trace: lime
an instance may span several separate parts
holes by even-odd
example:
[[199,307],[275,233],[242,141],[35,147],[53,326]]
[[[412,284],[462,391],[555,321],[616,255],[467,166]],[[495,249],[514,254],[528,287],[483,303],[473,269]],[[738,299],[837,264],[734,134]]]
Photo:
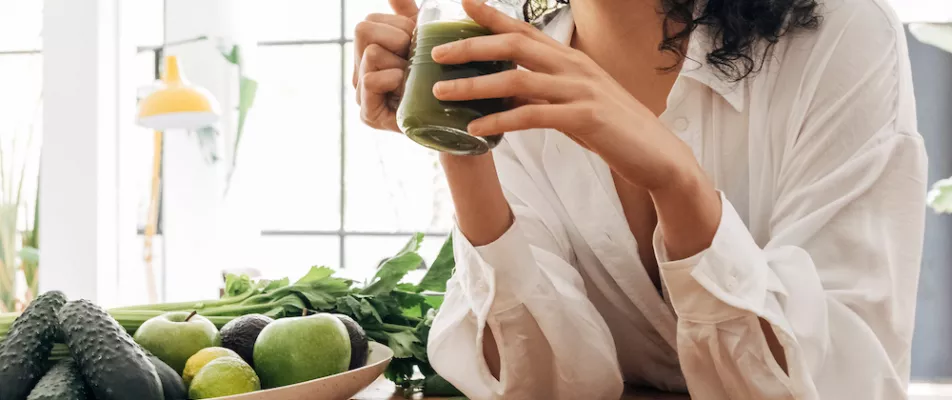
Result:
[[183,373],[183,380],[186,386],[188,386],[198,372],[207,364],[211,361],[223,357],[241,357],[236,353],[229,349],[221,347],[209,347],[201,350],[194,354],[186,361]]
[[189,398],[194,399],[204,399],[241,394],[260,390],[260,381],[254,370],[239,357],[228,356],[215,359],[209,362],[194,376],[189,389]]

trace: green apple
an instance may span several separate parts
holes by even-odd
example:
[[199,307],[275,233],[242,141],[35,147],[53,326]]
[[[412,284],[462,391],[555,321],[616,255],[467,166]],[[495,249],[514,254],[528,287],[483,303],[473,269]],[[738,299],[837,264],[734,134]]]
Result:
[[187,312],[170,312],[150,319],[141,325],[134,335],[134,339],[137,343],[170,366],[174,370],[181,375],[188,359],[203,348],[220,346],[220,336],[218,330],[214,324],[204,317]]
[[309,316],[279,319],[267,325],[260,333],[255,343],[253,354],[254,365],[264,388],[272,388],[290,385],[347,371],[350,362],[351,348],[349,336],[346,326],[337,318],[329,314],[317,314]]

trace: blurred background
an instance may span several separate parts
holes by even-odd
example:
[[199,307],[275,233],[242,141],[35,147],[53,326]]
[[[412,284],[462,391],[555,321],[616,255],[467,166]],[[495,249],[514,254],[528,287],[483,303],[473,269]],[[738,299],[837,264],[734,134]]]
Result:
[[[224,271],[237,271],[264,277],[300,277],[313,265],[326,265],[357,281],[370,279],[379,260],[396,252],[415,231],[427,233],[421,253],[432,260],[453,224],[452,205],[435,154],[396,134],[375,131],[362,125],[351,85],[354,26],[370,12],[389,12],[388,0],[0,0],[0,311],[17,310],[43,288],[65,289],[71,297],[86,297],[106,306],[211,298],[219,293]],[[892,0],[892,5],[906,23],[920,122],[930,156],[930,182],[952,176],[952,55],[942,49],[952,50],[952,0]],[[952,217],[928,212],[927,240],[919,296],[913,375],[918,379],[952,378],[952,245]],[[166,56],[175,56],[185,77],[219,104],[222,118],[211,128],[155,131],[136,125],[137,104],[159,89]]]

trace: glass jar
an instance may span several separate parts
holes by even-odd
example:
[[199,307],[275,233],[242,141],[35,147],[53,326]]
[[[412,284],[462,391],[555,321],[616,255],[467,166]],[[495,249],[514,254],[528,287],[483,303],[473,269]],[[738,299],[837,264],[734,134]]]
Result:
[[[472,62],[460,65],[441,65],[432,60],[431,51],[434,47],[447,43],[468,38],[493,34],[489,30],[477,24],[467,16],[459,0],[424,0],[421,6],[409,53],[409,67],[405,79],[403,96],[397,111],[397,122],[402,132],[417,143],[432,149],[458,155],[474,155],[486,153],[501,141],[502,135],[480,137],[470,135],[467,131],[468,124],[472,121],[487,115],[511,109],[512,103],[511,99],[500,98],[465,101],[443,101],[436,99],[432,91],[434,84],[440,81],[474,77],[514,69],[516,65],[510,61]],[[521,9],[518,0],[488,0],[487,4],[515,18],[521,18]]]

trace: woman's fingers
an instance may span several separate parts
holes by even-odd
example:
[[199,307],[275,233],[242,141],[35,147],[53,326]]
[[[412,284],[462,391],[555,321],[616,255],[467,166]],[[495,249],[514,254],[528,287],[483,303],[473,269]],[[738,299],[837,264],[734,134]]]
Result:
[[566,65],[563,53],[552,46],[540,42],[518,33],[505,33],[471,38],[445,44],[434,48],[431,53],[434,61],[443,64],[462,64],[470,62],[507,60],[534,71],[553,73],[560,71]]
[[468,127],[469,133],[475,136],[486,136],[537,128],[554,129],[564,132],[573,132],[578,129],[578,125],[584,123],[586,110],[583,106],[564,104],[530,104],[507,111],[493,114],[478,119],[470,123]]
[[442,81],[434,85],[433,92],[438,99],[446,101],[458,101],[512,97],[528,99],[541,100],[551,103],[564,103],[588,97],[590,88],[573,80],[542,73],[523,70],[511,70],[477,77]]
[[394,113],[387,100],[388,93],[396,91],[402,83],[404,73],[402,69],[388,69],[366,73],[361,77],[358,89],[363,100],[361,106],[361,118],[367,125],[379,129],[398,131]]
[[524,21],[513,18],[492,7],[485,4],[485,0],[463,0],[462,3],[464,9],[473,21],[497,34],[506,33],[520,33],[540,42],[548,44],[561,44],[556,41]]
[[380,13],[374,13],[369,15],[364,19],[368,21],[386,24],[402,30],[408,35],[412,36],[416,24],[415,20],[401,15],[386,14]]
[[361,117],[366,124],[379,129],[397,130],[394,111],[389,101],[389,97],[394,93],[399,92],[403,82],[407,61],[376,44],[372,44],[366,48],[364,59],[360,67],[357,94],[357,100],[361,107]]
[[408,52],[412,33],[412,28],[409,33],[402,28],[387,23],[368,20],[360,21],[355,30],[354,49],[355,62],[353,83],[356,88],[358,77],[358,72],[367,47],[371,45],[377,45],[398,56],[405,58]]
[[419,11],[419,8],[414,0],[389,0],[389,3],[394,12],[399,15],[413,19],[415,19]]
[[[359,67],[355,72],[358,81],[364,76],[372,72],[392,69],[405,70],[408,64],[407,60],[390,52],[377,44],[370,44],[365,51],[363,59]],[[361,91],[357,91],[356,100],[358,104],[362,104],[363,94]],[[380,92],[385,94],[388,92]]]

